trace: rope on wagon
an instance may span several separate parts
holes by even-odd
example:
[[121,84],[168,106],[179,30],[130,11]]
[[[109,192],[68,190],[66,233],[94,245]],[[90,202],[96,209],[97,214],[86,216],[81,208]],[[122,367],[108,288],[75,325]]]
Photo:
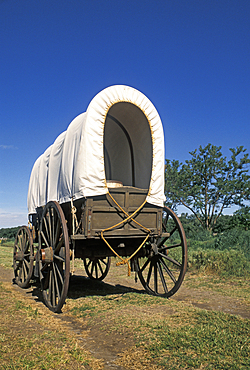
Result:
[[[137,209],[136,211],[135,211],[130,215],[121,207],[109,192],[108,193],[108,194],[112,200],[116,205],[127,217],[128,218],[126,218],[120,222],[108,228],[102,230],[101,233],[101,237],[103,240],[111,250],[121,261],[116,264],[116,266],[127,264],[128,266],[128,276],[132,275],[131,274],[131,268],[129,262],[139,251],[145,243],[149,237],[151,232],[151,230],[140,224],[140,223],[133,219],[133,218],[141,209],[145,204],[146,202],[146,198],[145,200]],[[121,225],[126,223],[130,220],[137,224],[137,225],[146,231],[147,233],[146,237],[134,253],[128,258],[124,258],[119,255],[111,246],[105,238],[103,234],[104,232],[109,231]]]
[[[81,222],[81,220],[79,224],[78,222],[76,214],[77,213],[77,209],[74,205],[73,202],[73,198],[71,198],[71,206],[72,222],[72,232],[74,236],[75,232],[76,234],[78,230]],[[76,230],[75,228],[76,225]]]
[[[72,223],[72,233],[74,236],[76,232],[77,233],[78,230],[81,222],[81,220],[79,224],[78,222],[76,214],[77,212],[77,208],[74,206],[73,201],[73,196],[71,199],[71,205]],[[73,238],[72,260],[72,272],[71,270],[72,275],[74,274],[75,270],[75,241]],[[76,225],[76,229],[75,231],[75,227]]]

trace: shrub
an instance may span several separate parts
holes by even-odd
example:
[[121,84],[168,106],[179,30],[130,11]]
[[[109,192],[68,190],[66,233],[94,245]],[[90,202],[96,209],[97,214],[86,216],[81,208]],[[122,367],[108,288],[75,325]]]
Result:
[[0,231],[0,237],[3,238],[14,239],[20,227],[13,227],[11,228],[1,228]]
[[250,231],[245,231],[238,228],[234,228],[234,229],[228,231],[224,233],[217,235],[214,239],[214,248],[218,250],[222,250],[233,249],[242,251],[249,260],[250,260]]
[[218,250],[208,249],[206,250],[201,248],[196,250],[190,250],[188,256],[188,265],[189,269],[193,269],[206,272],[207,273],[213,273],[217,274],[221,276],[227,276],[231,275],[236,276],[244,276],[250,274],[250,265],[248,260],[245,255],[242,251],[233,249],[229,250]]

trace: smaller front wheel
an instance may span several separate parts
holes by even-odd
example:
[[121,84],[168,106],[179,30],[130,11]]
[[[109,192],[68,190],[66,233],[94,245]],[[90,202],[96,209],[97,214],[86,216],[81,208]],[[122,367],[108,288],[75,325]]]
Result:
[[89,278],[93,280],[98,280],[100,281],[104,279],[107,275],[110,268],[111,261],[111,257],[101,258],[94,257],[92,258],[87,258],[83,259],[85,270]]
[[29,283],[32,276],[33,270],[34,254],[32,234],[27,226],[22,226],[18,231],[15,240],[13,256],[13,267],[14,271],[15,281],[20,287],[25,288],[29,286]]

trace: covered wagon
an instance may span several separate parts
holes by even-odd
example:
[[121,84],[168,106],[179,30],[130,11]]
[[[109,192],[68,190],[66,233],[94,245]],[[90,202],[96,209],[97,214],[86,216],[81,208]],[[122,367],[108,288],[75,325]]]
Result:
[[106,88],[95,96],[90,103],[86,112],[79,115],[72,121],[65,132],[61,133],[50,147],[36,160],[31,173],[28,194],[28,207],[29,227],[24,226],[18,231],[15,243],[13,261],[15,280],[21,287],[26,287],[33,275],[40,279],[44,302],[54,312],[60,312],[66,298],[69,284],[70,274],[74,273],[74,258],[82,258],[86,273],[90,279],[103,280],[108,273],[112,256],[117,257],[117,264],[127,264],[129,273],[134,271],[148,293],[168,297],[172,295],[179,289],[184,277],[187,263],[187,247],[183,228],[176,214],[164,205],[165,198],[164,193],[164,135],[160,117],[150,100],[136,89],[127,86],[119,85]]

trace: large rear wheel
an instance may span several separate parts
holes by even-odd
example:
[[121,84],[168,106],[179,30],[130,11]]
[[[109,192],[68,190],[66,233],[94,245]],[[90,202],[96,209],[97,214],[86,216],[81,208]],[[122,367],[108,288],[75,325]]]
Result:
[[50,201],[44,208],[40,224],[39,241],[39,265],[41,286],[44,302],[51,311],[56,312],[60,312],[66,298],[68,290],[70,273],[70,257],[68,232],[65,218],[61,206],[56,202]]
[[154,295],[165,297],[169,297],[176,293],[180,287],[185,276],[187,265],[187,244],[184,230],[180,221],[174,212],[167,207],[164,207],[163,212],[162,237],[146,243],[145,248],[146,257],[138,258],[137,261],[137,267],[139,279],[147,292]]

